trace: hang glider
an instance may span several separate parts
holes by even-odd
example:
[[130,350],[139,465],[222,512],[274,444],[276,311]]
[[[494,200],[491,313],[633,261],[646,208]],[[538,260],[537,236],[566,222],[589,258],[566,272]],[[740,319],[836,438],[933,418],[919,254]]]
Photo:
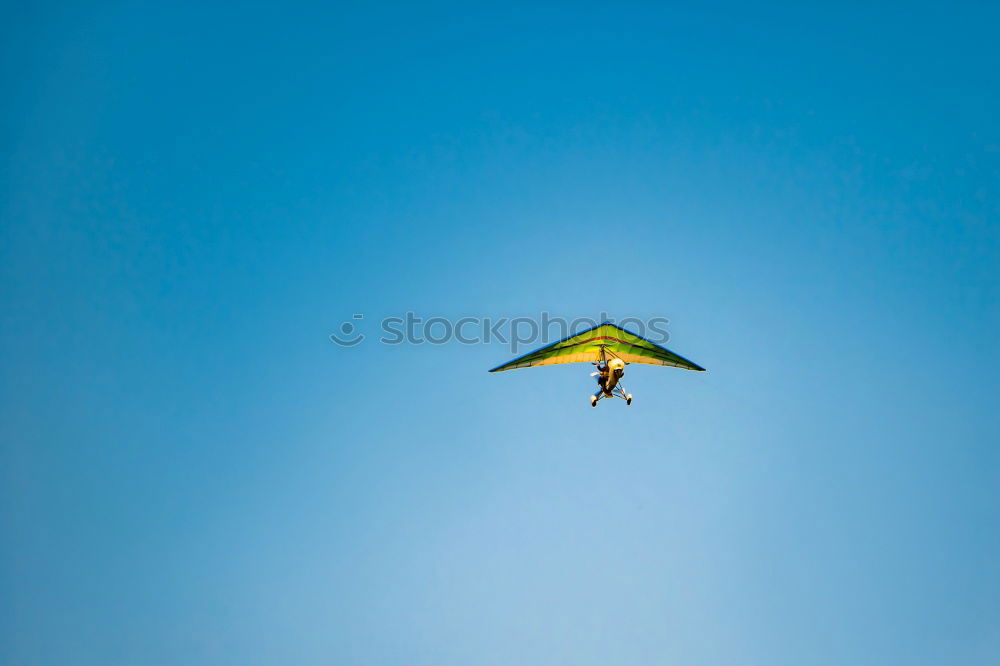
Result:
[[610,322],[604,322],[596,326],[540,348],[493,368],[490,373],[530,367],[570,363],[591,363],[598,366],[598,371],[591,374],[597,377],[600,390],[589,398],[593,407],[603,397],[621,397],[630,405],[633,397],[625,392],[619,381],[624,373],[624,365],[631,363],[638,363],[674,367],[703,372],[704,368],[638,335]]

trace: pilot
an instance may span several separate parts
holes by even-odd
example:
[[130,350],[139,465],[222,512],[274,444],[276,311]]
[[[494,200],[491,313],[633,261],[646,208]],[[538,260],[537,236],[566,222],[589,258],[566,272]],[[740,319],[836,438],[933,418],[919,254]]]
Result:
[[606,384],[609,374],[609,367],[607,361],[602,360],[597,363],[597,369],[599,374],[597,380],[602,389],[606,386]]

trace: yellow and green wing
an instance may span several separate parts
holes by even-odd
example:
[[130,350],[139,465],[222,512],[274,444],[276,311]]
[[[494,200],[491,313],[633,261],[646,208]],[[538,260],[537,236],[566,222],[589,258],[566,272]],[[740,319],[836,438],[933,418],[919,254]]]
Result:
[[619,358],[628,363],[641,363],[676,367],[703,372],[702,367],[648,340],[609,322],[604,322],[594,327],[533,351],[494,368],[489,372],[496,372],[528,367],[579,362],[595,362],[601,359],[602,348],[607,359]]

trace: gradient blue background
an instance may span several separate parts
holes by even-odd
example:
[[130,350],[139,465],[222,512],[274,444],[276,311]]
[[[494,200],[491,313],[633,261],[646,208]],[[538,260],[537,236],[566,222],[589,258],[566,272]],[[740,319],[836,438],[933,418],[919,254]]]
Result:
[[[0,661],[4,664],[574,664],[1000,664],[1000,354],[1000,92],[996,5],[832,4],[822,8],[564,4],[395,6],[9,3],[0,22],[0,280]],[[636,401],[588,407],[589,366],[565,366],[490,375],[485,370],[513,356],[505,345],[380,346],[377,320],[410,311],[426,316],[668,316],[672,349],[709,368],[707,374],[633,365],[625,380]],[[348,350],[326,337],[357,312],[368,340]]]

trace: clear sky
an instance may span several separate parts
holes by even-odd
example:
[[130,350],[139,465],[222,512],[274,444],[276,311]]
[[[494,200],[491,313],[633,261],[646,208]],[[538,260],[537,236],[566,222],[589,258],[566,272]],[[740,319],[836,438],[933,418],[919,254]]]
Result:
[[[1000,85],[996,5],[831,3],[821,8],[713,4],[696,9],[656,4],[247,4],[7,3],[0,34],[0,664],[544,665],[1000,664]],[[425,316],[669,317],[671,349],[708,368],[707,373],[631,365],[624,380],[636,400],[589,407],[590,366],[572,365],[487,374],[514,354],[503,344],[379,345],[378,319],[410,311]],[[357,313],[368,340],[349,349],[327,337]]]

